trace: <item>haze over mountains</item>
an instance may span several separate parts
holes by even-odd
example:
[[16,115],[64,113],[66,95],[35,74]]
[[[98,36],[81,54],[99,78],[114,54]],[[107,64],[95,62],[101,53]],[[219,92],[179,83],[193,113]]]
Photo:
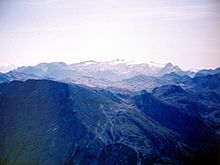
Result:
[[197,72],[185,71],[170,63],[161,66],[143,63],[127,63],[124,59],[104,62],[88,61],[68,65],[62,62],[46,63],[41,63],[35,66],[20,67],[0,75],[0,164],[75,164],[79,165],[114,164],[136,165],[171,164],[214,164],[219,164],[220,116],[220,68],[209,70],[205,69]]
[[9,79],[12,77],[19,79],[25,78],[25,74],[31,76],[38,78],[47,78],[59,80],[63,80],[68,79],[77,80],[81,78],[91,77],[95,79],[103,79],[114,82],[123,80],[124,79],[129,79],[133,77],[141,75],[150,76],[160,76],[174,72],[180,75],[185,75],[192,76],[194,73],[190,71],[183,71],[177,66],[172,65],[174,64],[168,63],[163,65],[156,63],[152,62],[148,64],[146,63],[136,63],[132,61],[126,61],[122,59],[116,59],[116,60],[100,62],[95,61],[91,60],[78,63],[70,64],[69,65],[62,62],[45,63],[41,63],[35,66],[27,66],[19,67],[5,74],[5,77]]
[[[100,62],[91,60],[89,61],[85,61],[78,63],[69,64],[69,65],[62,62],[45,63],[41,63],[35,66],[25,67],[19,67],[15,70],[19,72],[30,73],[38,75],[43,76],[46,74],[49,76],[53,77],[54,76],[59,76],[57,75],[52,75],[54,74],[50,71],[54,71],[54,67],[58,67],[60,69],[71,72],[69,71],[75,72],[75,74],[86,76],[86,75],[93,74],[90,76],[93,76],[97,78],[104,76],[105,75],[98,75],[97,74],[92,72],[107,72],[113,73],[115,77],[105,77],[108,79],[114,78],[111,80],[126,78],[139,74],[152,75],[160,75],[174,71],[177,72],[181,72],[181,69],[177,66],[172,65],[171,63],[163,64],[159,64],[154,62],[146,63],[140,63],[132,61],[128,61],[121,59],[115,59],[117,60],[108,61],[104,61]],[[116,76],[123,75],[125,76],[121,78],[120,78]]]

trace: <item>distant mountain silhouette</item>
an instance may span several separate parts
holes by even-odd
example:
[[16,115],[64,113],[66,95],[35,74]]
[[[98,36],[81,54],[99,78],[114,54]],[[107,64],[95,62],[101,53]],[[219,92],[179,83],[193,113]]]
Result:
[[115,60],[111,61],[100,62],[92,61],[88,61],[77,63],[71,64],[69,65],[62,62],[45,63],[41,63],[35,66],[19,67],[15,70],[10,72],[21,73],[28,75],[33,75],[41,78],[45,78],[45,77],[58,80],[69,78],[90,77],[97,79],[104,79],[112,81],[118,81],[136,76],[141,74],[149,76],[160,76],[171,73],[171,72],[175,72],[182,75],[188,74],[188,72],[183,72],[180,68],[169,63],[164,66],[152,66],[146,63],[139,64],[131,63],[127,62],[123,60]]
[[220,67],[219,67],[215,69],[203,69],[199,71],[195,74],[195,77],[202,76],[211,75],[215,74],[219,74],[220,72]]

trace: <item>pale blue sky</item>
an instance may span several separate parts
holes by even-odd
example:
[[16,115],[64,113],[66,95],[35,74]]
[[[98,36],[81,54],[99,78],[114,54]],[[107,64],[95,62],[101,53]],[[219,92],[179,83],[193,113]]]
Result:
[[192,68],[212,68],[220,66],[220,2],[216,0],[129,0],[46,0],[0,0],[0,53],[1,65],[33,65],[42,62],[62,61],[68,63],[72,63],[87,60],[109,60],[118,58],[122,58],[127,60],[146,61],[155,61],[161,63],[171,62],[185,69]]

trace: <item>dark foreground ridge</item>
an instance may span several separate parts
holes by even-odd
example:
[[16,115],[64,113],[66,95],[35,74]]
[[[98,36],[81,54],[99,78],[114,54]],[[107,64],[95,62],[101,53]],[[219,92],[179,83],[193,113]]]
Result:
[[[219,137],[212,126],[196,112],[190,113],[180,106],[185,104],[180,104],[177,108],[173,102],[168,102],[171,95],[167,95],[167,91],[173,91],[174,88],[179,90],[171,93],[175,94],[187,96],[187,92],[178,87],[174,86],[154,90],[153,95],[147,92],[143,92],[126,94],[108,91],[104,89],[91,88],[83,86],[47,80],[28,80],[24,82],[16,81],[0,84],[0,164],[8,165],[13,164],[43,164],[60,165],[58,164],[90,165],[101,164],[99,165],[122,164],[127,165],[144,164],[148,165],[159,164],[218,164]],[[163,100],[160,100],[157,95],[163,96]]]

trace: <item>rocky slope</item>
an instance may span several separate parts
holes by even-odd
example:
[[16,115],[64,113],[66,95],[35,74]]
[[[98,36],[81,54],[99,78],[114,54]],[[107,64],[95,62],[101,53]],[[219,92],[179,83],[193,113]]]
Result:
[[4,74],[0,72],[0,164],[76,164],[80,165],[111,164],[151,165],[156,164],[219,164],[220,118],[220,79],[219,68],[212,70],[201,70],[192,77],[192,73],[183,71],[177,66],[170,64],[156,66],[143,63],[139,64],[131,63],[121,60],[103,62],[89,61],[68,65],[64,63],[42,63],[36,66],[22,67]]
[[[216,136],[210,128],[203,123],[196,117],[191,117],[177,109],[173,108],[169,105],[161,102],[148,93],[141,93],[137,95],[130,94],[130,97],[124,97],[106,90],[90,88],[72,84],[68,84],[46,80],[29,80],[24,82],[18,81],[14,81],[0,84],[0,164],[97,164],[180,164],[194,164],[204,160],[212,163],[216,163],[216,153],[211,150],[215,142]],[[199,147],[190,143],[197,141],[205,147]],[[198,133],[192,134],[193,129],[198,129]],[[167,118],[168,114],[172,117]],[[161,120],[159,114],[163,117]],[[189,136],[184,133],[190,133]]]
[[[191,163],[196,156],[195,151],[187,145],[181,136],[170,129],[156,122],[136,108],[126,103],[121,99],[114,95],[108,95],[104,92],[98,91],[94,89],[83,87],[76,85],[70,85],[47,80],[29,80],[24,82],[16,81],[9,83],[0,84],[0,151],[1,155],[0,160],[0,164],[113,164],[142,164],[163,163],[178,164]],[[152,111],[156,110],[153,107]]]

